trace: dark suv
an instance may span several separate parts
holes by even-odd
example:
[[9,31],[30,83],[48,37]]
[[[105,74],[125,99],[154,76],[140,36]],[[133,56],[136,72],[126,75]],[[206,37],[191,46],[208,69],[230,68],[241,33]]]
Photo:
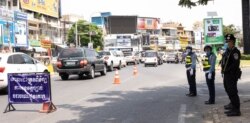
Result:
[[70,75],[75,74],[79,75],[79,78],[81,78],[85,75],[86,75],[91,79],[93,79],[95,76],[95,72],[100,72],[102,76],[103,75],[106,75],[106,67],[103,60],[101,58],[93,49],[85,48],[65,48],[67,49],[63,49],[60,53],[57,60],[57,70],[62,80],[68,80],[69,76]]

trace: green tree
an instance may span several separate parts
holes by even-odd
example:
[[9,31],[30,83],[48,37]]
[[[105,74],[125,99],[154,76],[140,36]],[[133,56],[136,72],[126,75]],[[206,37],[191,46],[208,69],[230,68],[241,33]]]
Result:
[[[91,35],[91,42],[93,43],[93,47],[96,48],[99,46],[99,47],[103,48],[102,35],[103,37],[102,30],[95,25],[91,24],[88,22],[84,20],[81,20],[77,22],[78,35],[80,38],[80,45],[83,46],[88,46],[89,41],[90,43],[89,32],[95,32],[95,34]],[[67,43],[74,43],[75,45],[75,30],[76,24],[73,24],[69,31],[68,32],[68,36],[67,34],[68,39]]]
[[186,7],[191,8],[198,5],[207,5],[208,1],[214,1],[212,0],[198,0],[195,2],[192,1],[194,0],[179,0],[179,5],[183,7]]
[[229,25],[226,25],[228,26],[223,25],[223,35],[230,34],[234,34],[235,35],[241,31],[237,30],[237,28],[232,24]]

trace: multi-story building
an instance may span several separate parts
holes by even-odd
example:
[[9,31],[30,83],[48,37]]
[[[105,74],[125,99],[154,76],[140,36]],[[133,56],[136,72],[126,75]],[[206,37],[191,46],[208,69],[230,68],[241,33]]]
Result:
[[[62,36],[61,31],[62,33],[62,29],[60,21],[60,0],[40,0],[36,1],[32,0],[1,0],[0,5],[1,7],[14,11],[18,11],[26,13],[27,15],[28,40],[30,45],[31,45],[32,49],[36,49],[36,46],[37,47],[41,47],[41,42],[45,39],[47,43],[49,42],[52,44],[58,45],[63,44]],[[40,49],[42,48],[37,48],[37,50]],[[47,50],[42,50],[45,51]]]

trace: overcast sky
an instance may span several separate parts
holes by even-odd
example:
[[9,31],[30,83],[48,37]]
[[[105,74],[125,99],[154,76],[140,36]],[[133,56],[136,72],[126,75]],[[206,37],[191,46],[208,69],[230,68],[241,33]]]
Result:
[[98,12],[110,12],[114,15],[136,15],[146,17],[154,17],[161,18],[161,22],[174,21],[181,22],[187,28],[191,28],[195,21],[201,21],[207,17],[207,11],[217,11],[218,17],[222,17],[224,25],[233,24],[237,26],[242,26],[242,13],[241,0],[216,0],[213,2],[209,2],[209,6],[200,6],[190,9],[178,6],[179,0],[62,0],[62,14],[76,14],[84,16],[85,20],[90,20],[90,16],[99,16]]

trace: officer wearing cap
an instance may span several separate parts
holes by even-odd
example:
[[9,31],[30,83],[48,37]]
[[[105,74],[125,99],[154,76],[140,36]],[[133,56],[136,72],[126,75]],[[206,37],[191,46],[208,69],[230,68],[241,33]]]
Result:
[[228,47],[222,58],[222,64],[221,62],[223,81],[224,87],[227,94],[229,96],[230,102],[229,104],[224,106],[225,110],[228,110],[224,113],[228,116],[239,116],[241,115],[240,108],[240,100],[238,94],[237,86],[237,82],[240,77],[241,73],[240,66],[240,60],[241,56],[240,52],[235,46],[236,38],[231,34],[227,34],[225,37],[226,43],[228,43]]
[[187,78],[189,86],[189,93],[185,95],[191,97],[192,97],[197,95],[196,86],[196,77],[195,79],[196,73],[196,61],[197,57],[195,53],[193,52],[192,51],[192,47],[188,46],[186,48],[186,59],[185,57],[186,65],[185,63]]
[[206,103],[205,104],[209,105],[210,104],[214,104],[215,102],[215,86],[214,82],[215,78],[215,68],[216,60],[216,56],[212,51],[212,46],[208,45],[207,44],[204,48],[204,50],[206,53],[205,59],[201,62],[203,62],[203,71],[205,72],[206,82],[208,87],[209,93],[209,100],[204,102]]

